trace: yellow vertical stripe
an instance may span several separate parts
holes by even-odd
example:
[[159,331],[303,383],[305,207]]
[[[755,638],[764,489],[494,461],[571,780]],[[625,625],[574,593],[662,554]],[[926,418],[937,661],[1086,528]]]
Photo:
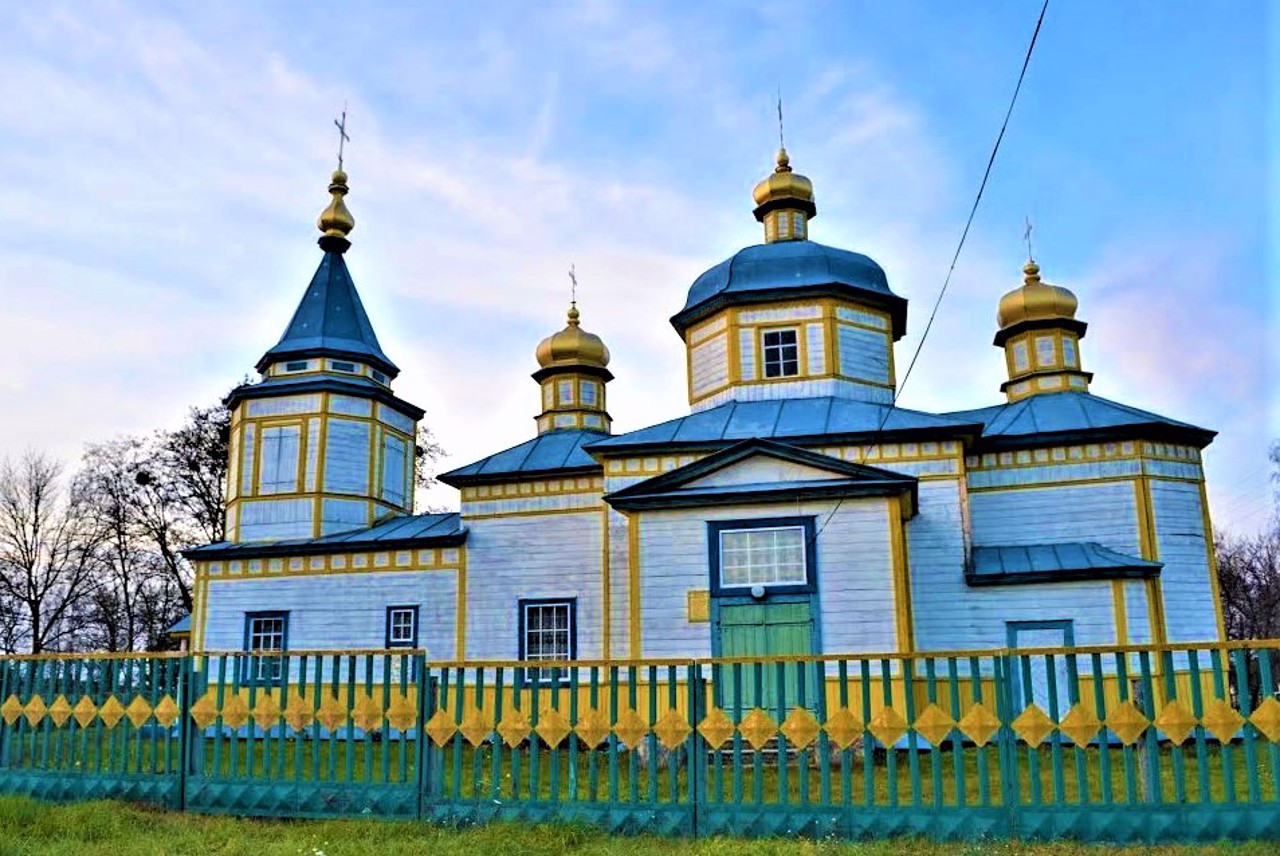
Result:
[[611,615],[610,532],[609,505],[602,505],[602,524],[601,528],[602,550],[601,576],[602,582],[602,634],[601,657],[605,659],[611,659],[611,638],[612,626]]
[[633,512],[627,515],[628,525],[629,614],[629,656],[633,659],[638,659],[642,656],[641,619],[639,516]]
[[[1142,477],[1135,481],[1135,501],[1138,512],[1139,532],[1142,558],[1159,562],[1159,553],[1151,489],[1149,479]],[[1161,581],[1157,576],[1145,581],[1151,641],[1156,644],[1165,644],[1167,637]]]
[[459,546],[459,564],[456,572],[457,588],[455,659],[461,660],[466,658],[467,601],[467,554],[465,546]]
[[898,649],[899,653],[909,653],[915,650],[910,581],[906,540],[900,502],[895,498],[886,502],[890,536],[895,615],[895,629]]
[[1112,581],[1115,633],[1115,640],[1117,645],[1124,645],[1129,643],[1129,634],[1127,620],[1127,608],[1125,597],[1124,580],[1117,579]]

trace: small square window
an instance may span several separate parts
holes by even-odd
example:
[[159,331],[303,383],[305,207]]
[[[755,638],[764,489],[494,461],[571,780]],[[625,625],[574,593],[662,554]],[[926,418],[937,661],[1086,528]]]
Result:
[[766,378],[787,377],[799,375],[798,335],[796,329],[785,329],[783,330],[770,330],[763,333],[763,348],[764,374]]
[[357,371],[357,366],[352,362],[338,361],[331,361],[330,364],[332,370],[341,372],[354,373]]
[[295,372],[308,370],[309,362],[305,361],[290,361],[285,364],[285,371],[290,372]]
[[417,647],[418,641],[418,624],[419,606],[392,606],[387,608],[386,644],[388,648],[402,647],[413,648]]
[[371,370],[371,377],[377,382],[381,384],[387,384],[387,376],[383,373],[376,370]]

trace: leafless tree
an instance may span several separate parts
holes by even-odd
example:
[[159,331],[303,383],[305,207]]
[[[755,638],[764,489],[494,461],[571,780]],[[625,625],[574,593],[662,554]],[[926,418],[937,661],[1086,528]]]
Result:
[[64,484],[61,464],[41,453],[29,452],[16,461],[6,458],[0,465],[0,596],[13,610],[11,634],[17,645],[34,653],[71,647],[83,625],[84,610],[98,583],[99,549],[105,536],[85,507],[82,496]]
[[1280,638],[1280,528],[1249,537],[1238,537],[1215,532],[1215,543],[1224,616],[1228,636],[1233,639],[1261,639]]

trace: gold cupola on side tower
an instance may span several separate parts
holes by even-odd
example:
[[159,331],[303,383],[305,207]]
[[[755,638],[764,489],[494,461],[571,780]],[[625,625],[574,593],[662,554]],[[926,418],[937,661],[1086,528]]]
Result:
[[777,154],[775,170],[755,186],[753,196],[756,206],[754,213],[756,219],[765,225],[765,243],[808,239],[807,222],[817,215],[812,182],[808,178],[793,171],[786,148],[780,148]]
[[542,409],[537,418],[538,433],[542,434],[557,430],[587,430],[608,433],[611,427],[611,420],[606,410],[605,385],[614,377],[607,368],[610,358],[609,351],[600,337],[581,328],[580,315],[575,302],[568,309],[566,327],[540,342],[535,353],[540,369],[531,376],[540,383],[542,392]]
[[1004,349],[1009,378],[1001,387],[1011,402],[1039,393],[1071,391],[1087,392],[1092,374],[1081,369],[1079,341],[1084,337],[1087,325],[1075,317],[1079,301],[1070,290],[1041,281],[1039,264],[1030,259],[1023,269],[1024,279],[1023,285],[1005,294],[1000,300],[997,316],[999,328],[993,344]]

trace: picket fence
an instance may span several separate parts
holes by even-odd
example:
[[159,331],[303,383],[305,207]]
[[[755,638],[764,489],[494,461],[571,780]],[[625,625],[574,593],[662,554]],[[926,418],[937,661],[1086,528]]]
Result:
[[860,838],[908,835],[945,839],[1005,838],[1151,842],[1280,837],[1280,644],[1276,642],[981,651],[733,660],[663,660],[596,662],[431,662],[423,651],[63,655],[0,659],[0,792],[52,800],[123,799],[189,811],[276,817],[376,817],[461,825],[494,821],[588,823],[619,833]]

